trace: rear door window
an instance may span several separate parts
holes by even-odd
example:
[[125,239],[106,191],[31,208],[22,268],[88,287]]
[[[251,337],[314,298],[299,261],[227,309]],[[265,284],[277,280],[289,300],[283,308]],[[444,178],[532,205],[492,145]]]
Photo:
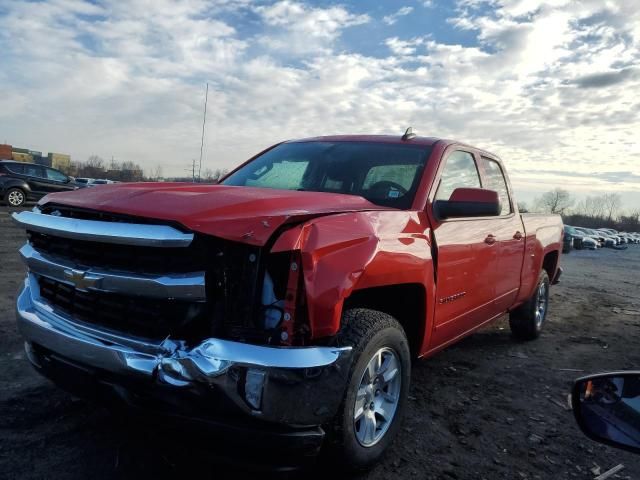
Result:
[[473,155],[467,152],[461,151],[455,151],[448,156],[446,160],[446,164],[442,173],[435,199],[447,201],[455,189],[460,188],[481,188],[481,184],[479,175]]
[[25,164],[24,167],[24,174],[32,177],[36,177],[43,178],[44,174],[42,167],[36,165],[30,164]]
[[500,165],[497,161],[484,157],[482,157],[486,180],[485,188],[496,191],[499,196],[501,204],[501,215],[507,215],[512,213],[510,199],[504,174]]

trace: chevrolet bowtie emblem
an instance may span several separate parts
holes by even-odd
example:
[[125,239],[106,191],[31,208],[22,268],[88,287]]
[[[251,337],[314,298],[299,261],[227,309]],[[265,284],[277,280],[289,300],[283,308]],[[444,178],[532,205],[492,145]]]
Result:
[[74,269],[64,269],[64,275],[67,280],[74,284],[75,288],[79,290],[85,291],[89,288],[95,287],[100,280],[102,280],[102,277],[90,274],[86,271]]

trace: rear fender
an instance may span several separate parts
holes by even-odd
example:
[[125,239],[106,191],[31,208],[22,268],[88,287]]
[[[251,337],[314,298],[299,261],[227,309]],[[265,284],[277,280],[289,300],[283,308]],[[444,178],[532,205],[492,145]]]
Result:
[[32,193],[28,183],[22,180],[13,178],[8,178],[2,182],[2,187],[5,192],[11,188],[19,188],[25,192],[29,197]]
[[[526,240],[526,246],[521,279],[521,286],[517,301],[515,306],[519,305],[526,301],[532,296],[537,284],[538,279],[540,272],[543,268],[547,268],[551,281],[555,276],[560,263],[560,253],[562,249],[562,237],[555,226],[551,226],[538,229],[534,234],[527,235]],[[552,265],[545,265],[545,259],[550,254],[555,254],[555,259]]]

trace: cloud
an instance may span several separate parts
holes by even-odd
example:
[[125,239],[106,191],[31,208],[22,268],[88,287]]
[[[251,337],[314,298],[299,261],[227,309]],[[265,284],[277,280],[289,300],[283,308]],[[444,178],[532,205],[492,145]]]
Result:
[[409,6],[402,7],[394,13],[383,17],[383,22],[388,25],[392,25],[396,23],[401,17],[409,15],[413,12],[414,8]]
[[338,133],[389,133],[401,135],[409,124],[420,134],[457,138],[501,155],[518,190],[541,191],[562,184],[578,191],[640,191],[640,142],[640,105],[636,97],[640,87],[640,12],[632,1],[551,1],[463,0],[442,28],[451,30],[448,37],[425,25],[390,35],[367,15],[343,5],[322,6],[290,1],[273,2],[182,0],[117,2],[70,0],[53,0],[33,6],[32,1],[16,0],[0,8],[0,90],[4,97],[0,113],[0,140],[37,150],[68,152],[77,160],[93,154],[138,162],[150,170],[161,164],[166,175],[181,175],[199,152],[205,82],[210,83],[204,166],[228,169],[270,144],[289,138]]
[[599,88],[608,87],[634,79],[638,78],[638,69],[629,68],[617,71],[591,74],[580,77],[573,80],[573,83],[582,88]]
[[267,25],[275,28],[262,37],[262,41],[272,49],[294,53],[326,52],[343,29],[364,24],[370,21],[369,16],[352,14],[340,6],[325,8],[313,8],[302,3],[283,0],[270,5],[256,7],[255,11],[259,14]]
[[412,55],[416,53],[418,46],[424,45],[426,39],[422,38],[415,38],[407,40],[402,40],[397,37],[386,38],[385,43],[394,54],[399,55]]

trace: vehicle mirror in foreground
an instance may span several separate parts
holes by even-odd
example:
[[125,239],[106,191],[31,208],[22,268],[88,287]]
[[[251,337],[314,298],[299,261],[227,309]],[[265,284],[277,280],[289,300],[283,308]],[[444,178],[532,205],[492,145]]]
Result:
[[576,381],[572,394],[572,406],[576,420],[581,429],[589,438],[608,445],[635,452],[640,454],[640,371],[599,374],[581,378]]
[[500,215],[501,207],[499,197],[497,191],[479,188],[457,188],[453,192],[448,200],[436,200],[434,204],[434,210],[437,216],[442,219],[456,217],[467,217],[496,216]]

